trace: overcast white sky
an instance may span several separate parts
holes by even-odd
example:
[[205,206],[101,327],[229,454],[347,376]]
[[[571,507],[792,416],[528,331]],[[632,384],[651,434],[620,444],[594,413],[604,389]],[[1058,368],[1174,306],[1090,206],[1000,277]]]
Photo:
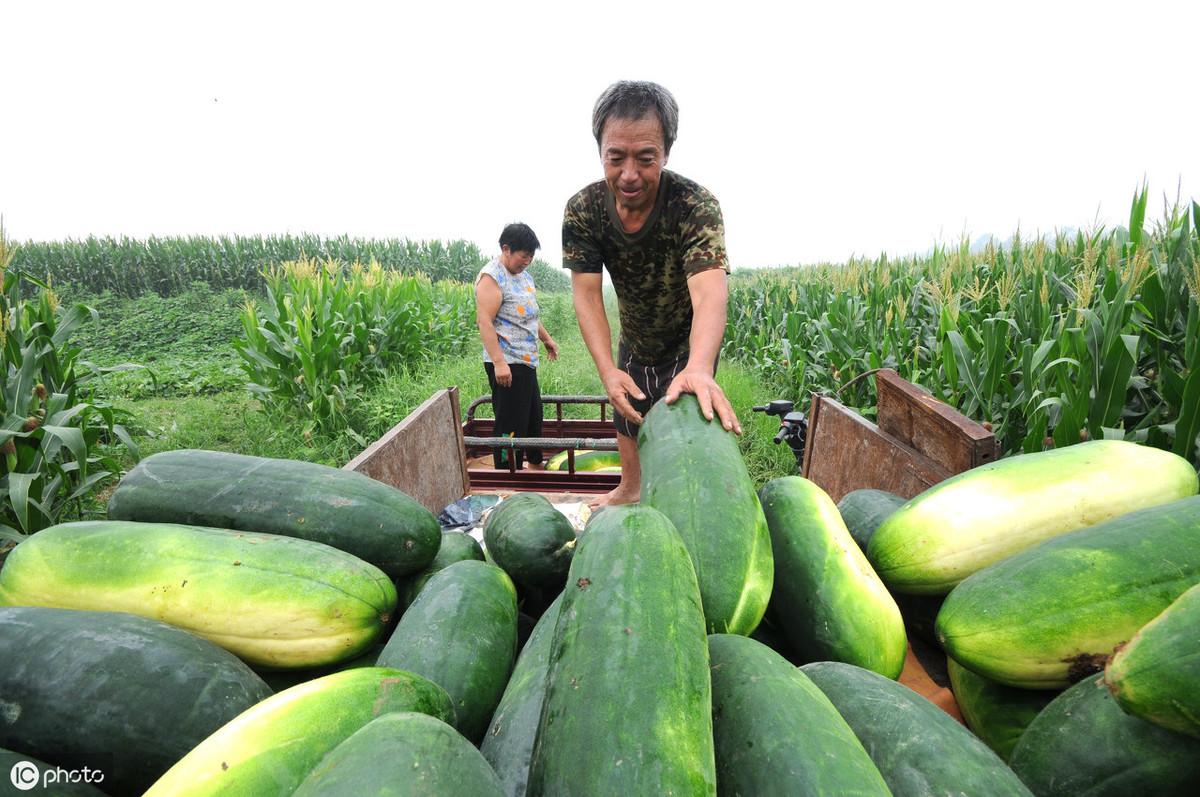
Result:
[[735,267],[845,259],[848,255],[924,251],[936,239],[1042,230],[1125,221],[1135,186],[1148,179],[1158,217],[1164,193],[1200,198],[1200,104],[1197,100],[1199,2],[791,2],[492,2],[488,3],[14,2],[0,2],[0,213],[11,238],[299,233],[473,240],[488,252],[510,219],[531,223],[543,243],[542,257],[558,264],[562,207],[569,196],[602,173],[589,119],[596,96],[616,78],[657,80],[675,93],[681,107],[680,132],[668,166],[712,189],[724,209],[728,247]]

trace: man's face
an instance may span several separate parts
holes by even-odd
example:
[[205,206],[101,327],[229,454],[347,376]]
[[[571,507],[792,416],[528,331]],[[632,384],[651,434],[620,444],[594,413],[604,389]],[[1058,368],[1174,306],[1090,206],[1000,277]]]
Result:
[[661,124],[656,114],[649,114],[639,119],[608,118],[602,133],[600,151],[605,173],[605,179],[619,209],[641,213],[649,210],[654,204],[662,172],[667,160]]

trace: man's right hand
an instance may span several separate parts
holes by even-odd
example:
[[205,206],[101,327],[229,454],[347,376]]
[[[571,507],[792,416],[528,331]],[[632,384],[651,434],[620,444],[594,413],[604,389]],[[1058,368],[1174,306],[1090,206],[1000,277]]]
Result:
[[637,412],[629,401],[629,397],[639,400],[644,400],[645,396],[628,373],[618,369],[614,368],[600,377],[610,404],[625,418],[633,424],[641,424],[643,419],[641,414]]
[[494,373],[497,384],[504,387],[511,387],[512,383],[512,374],[510,366],[504,361],[494,363]]

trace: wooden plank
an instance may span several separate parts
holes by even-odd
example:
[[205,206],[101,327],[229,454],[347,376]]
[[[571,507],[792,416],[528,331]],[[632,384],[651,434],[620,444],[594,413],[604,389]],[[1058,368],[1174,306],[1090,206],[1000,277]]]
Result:
[[810,412],[811,419],[802,471],[803,475],[822,487],[835,502],[852,490],[864,488],[883,489],[908,499],[953,474],[948,469],[887,433],[856,412],[825,396],[814,395]]
[[925,668],[910,644],[906,653],[906,657],[902,672],[897,681],[929,700],[960,723],[964,722],[952,691],[944,685],[938,683]]
[[[600,438],[613,441],[614,447],[616,438],[612,421],[601,421],[593,419],[565,419],[561,422],[553,419],[545,419],[543,423],[542,438]],[[495,421],[491,418],[477,418],[466,422],[464,433],[467,437],[495,437]],[[477,454],[473,447],[468,447],[468,457]],[[555,452],[543,449],[544,453],[548,456]],[[562,450],[562,446],[554,446],[555,451]]]
[[578,471],[571,473],[564,471],[532,470],[511,471],[487,467],[471,469],[471,493],[503,491],[528,491],[550,493],[557,492],[595,495],[611,492],[619,483],[621,474]]
[[458,480],[455,484],[461,484],[462,492],[460,497],[468,495],[470,491],[470,479],[465,446],[464,431],[462,423],[462,414],[459,399],[459,392],[457,386],[451,386],[446,390],[449,394],[451,406],[451,417],[455,431],[458,466]]
[[994,460],[998,457],[998,448],[994,435],[986,428],[902,378],[892,369],[883,369],[876,373],[877,399],[877,423],[880,430],[942,465],[951,473],[957,473]]
[[458,406],[458,388],[449,388],[436,393],[346,465],[344,469],[355,471],[402,490],[435,514],[469,492],[470,486]]

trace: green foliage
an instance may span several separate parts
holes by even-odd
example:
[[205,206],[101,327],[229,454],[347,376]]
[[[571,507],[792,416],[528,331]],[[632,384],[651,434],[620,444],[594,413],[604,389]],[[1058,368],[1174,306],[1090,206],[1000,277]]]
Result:
[[117,361],[134,360],[142,364],[157,359],[165,352],[188,352],[198,355],[219,351],[228,353],[232,341],[243,334],[239,311],[249,297],[245,291],[238,289],[215,290],[204,282],[194,282],[178,294],[164,298],[152,293],[130,298],[110,293],[78,295],[79,299],[98,308],[101,324],[81,328],[75,338],[90,360],[110,364]]
[[0,228],[0,272],[3,276],[0,298],[0,347],[3,357],[0,391],[0,455],[0,538],[14,541],[57,522],[68,505],[94,492],[112,474],[113,460],[98,453],[102,442],[119,437],[136,456],[136,450],[112,407],[90,401],[85,384],[91,373],[75,371],[80,349],[72,342],[73,331],[97,316],[95,310],[83,304],[61,306],[58,297],[47,285],[11,267],[14,257]]
[[216,291],[199,281],[180,294],[164,298],[152,293],[130,299],[108,293],[100,295],[77,294],[74,298],[99,309],[100,323],[82,326],[74,338],[88,364],[111,367],[132,361],[138,366],[124,365],[92,386],[97,396],[108,398],[142,398],[173,395],[188,396],[242,389],[246,380],[231,342],[242,334],[240,311],[248,296],[245,291],[230,289]]
[[299,413],[306,421],[306,431],[352,432],[349,415],[366,385],[374,384],[393,369],[414,367],[438,354],[463,351],[475,336],[473,290],[467,284],[431,281],[423,275],[407,276],[383,270],[377,262],[365,267],[355,262],[348,270],[332,259],[322,263],[304,258],[267,270],[266,300],[246,302],[242,315],[244,337],[234,342],[253,392],[276,410]]
[[565,269],[552,267],[549,263],[539,258],[535,258],[526,270],[532,277],[539,293],[559,293],[571,291],[571,281],[569,275]]
[[471,281],[487,260],[475,244],[465,241],[415,241],[396,239],[354,239],[344,236],[329,239],[311,235],[152,238],[146,240],[91,237],[60,242],[27,242],[17,252],[13,266],[52,284],[97,294],[106,292],[125,297],[137,297],[151,292],[165,297],[186,291],[198,280],[218,289],[231,288],[259,292],[263,288],[262,272],[273,264],[307,258],[348,263],[377,261],[386,269],[409,273],[420,272],[435,280]]
[[118,398],[137,399],[156,397],[213,395],[233,391],[244,390],[246,379],[236,352],[229,342],[224,347],[191,354],[165,352],[141,365],[124,369],[105,378],[94,386],[96,396],[114,400]]
[[[538,288],[538,301],[540,312],[540,322],[555,340],[561,344],[560,338],[565,334],[578,329],[571,293],[557,293],[545,294]],[[543,357],[543,366],[547,365]]]
[[1025,243],[1016,235],[1010,247],[990,245],[982,252],[936,248],[928,258],[854,260],[846,264],[737,275],[731,282],[729,325],[723,352],[753,366],[802,402],[814,391],[836,396],[844,403],[868,414],[875,403],[874,380],[859,378],[878,368],[892,368],[971,417],[988,422],[1007,453],[1067,445],[1086,438],[1119,437],[1174,450],[1196,462],[1200,412],[1200,312],[1196,309],[1200,288],[1200,208],[1174,208],[1154,230],[1143,229],[1147,194],[1144,188],[1134,198],[1129,227]]

